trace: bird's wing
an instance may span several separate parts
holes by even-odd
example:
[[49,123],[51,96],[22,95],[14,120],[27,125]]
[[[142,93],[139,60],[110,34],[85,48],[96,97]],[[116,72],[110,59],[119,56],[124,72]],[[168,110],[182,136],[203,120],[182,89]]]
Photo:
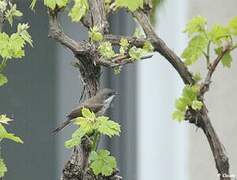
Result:
[[83,104],[73,110],[72,111],[67,117],[69,118],[67,119],[73,119],[79,117],[83,116],[82,115],[81,112],[82,108],[87,108],[95,113],[96,113],[102,109],[103,108],[103,104],[91,104],[93,105],[89,104]]

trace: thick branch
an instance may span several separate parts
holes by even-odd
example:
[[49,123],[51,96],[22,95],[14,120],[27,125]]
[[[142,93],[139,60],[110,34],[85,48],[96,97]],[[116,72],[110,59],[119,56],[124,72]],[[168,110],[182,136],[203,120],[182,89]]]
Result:
[[148,17],[147,16],[143,11],[139,10],[137,12],[136,10],[133,14],[142,27],[148,39],[150,39],[156,51],[158,52],[163,56],[170,62],[180,75],[182,79],[185,84],[193,84],[194,82],[194,80],[192,78],[192,74],[190,73],[185,65],[179,57],[169,48],[168,47],[163,40],[158,37],[153,28]]
[[49,17],[49,34],[48,36],[54,39],[63,45],[68,48],[75,54],[81,54],[87,52],[88,52],[89,47],[86,44],[78,42],[75,41],[66,35],[60,28],[60,26],[57,19],[57,10],[53,11],[51,10],[50,9],[48,13]]
[[[207,113],[208,113],[205,104],[204,106],[201,110],[197,112],[193,110],[189,110],[188,114],[189,122],[195,124],[196,126],[201,128],[205,134],[207,138],[213,155],[218,173],[223,176],[228,175],[229,175],[229,161],[227,155],[226,155],[224,147],[221,142],[212,125]],[[225,177],[220,177],[221,180],[228,180],[231,178]]]

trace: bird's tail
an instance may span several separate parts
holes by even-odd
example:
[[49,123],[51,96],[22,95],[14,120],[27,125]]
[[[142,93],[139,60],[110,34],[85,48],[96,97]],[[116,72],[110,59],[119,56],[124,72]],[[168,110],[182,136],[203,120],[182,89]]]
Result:
[[69,120],[64,121],[61,125],[52,131],[52,134],[56,134],[57,133],[69,124],[71,123],[71,119],[67,119]]

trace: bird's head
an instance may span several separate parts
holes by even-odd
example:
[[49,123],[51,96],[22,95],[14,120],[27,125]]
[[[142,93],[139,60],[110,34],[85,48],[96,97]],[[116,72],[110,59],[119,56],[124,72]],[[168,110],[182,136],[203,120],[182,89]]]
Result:
[[110,104],[116,95],[116,92],[114,90],[107,88],[105,88],[101,90],[96,94],[101,97],[104,102],[104,103],[108,104],[106,103]]

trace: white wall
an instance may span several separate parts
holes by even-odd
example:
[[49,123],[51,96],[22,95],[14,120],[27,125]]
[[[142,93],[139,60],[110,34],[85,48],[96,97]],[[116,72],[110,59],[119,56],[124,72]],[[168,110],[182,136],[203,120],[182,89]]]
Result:
[[[187,180],[186,176],[187,160],[186,156],[187,152],[187,131],[184,123],[180,124],[171,119],[171,115],[174,109],[174,101],[180,94],[183,84],[176,72],[167,61],[158,54],[157,54],[150,60],[144,60],[143,62],[139,62],[138,69],[137,88],[138,92],[138,109],[137,113],[138,121],[138,132],[137,136],[138,144],[138,171],[138,179],[141,180],[154,179],[159,180],[163,179],[176,180]],[[180,54],[181,50],[183,49],[185,40],[182,32],[186,19],[186,0],[179,1],[171,0],[166,0],[157,17],[158,22],[157,25],[156,30],[160,37],[164,39],[167,43],[176,53]]]

